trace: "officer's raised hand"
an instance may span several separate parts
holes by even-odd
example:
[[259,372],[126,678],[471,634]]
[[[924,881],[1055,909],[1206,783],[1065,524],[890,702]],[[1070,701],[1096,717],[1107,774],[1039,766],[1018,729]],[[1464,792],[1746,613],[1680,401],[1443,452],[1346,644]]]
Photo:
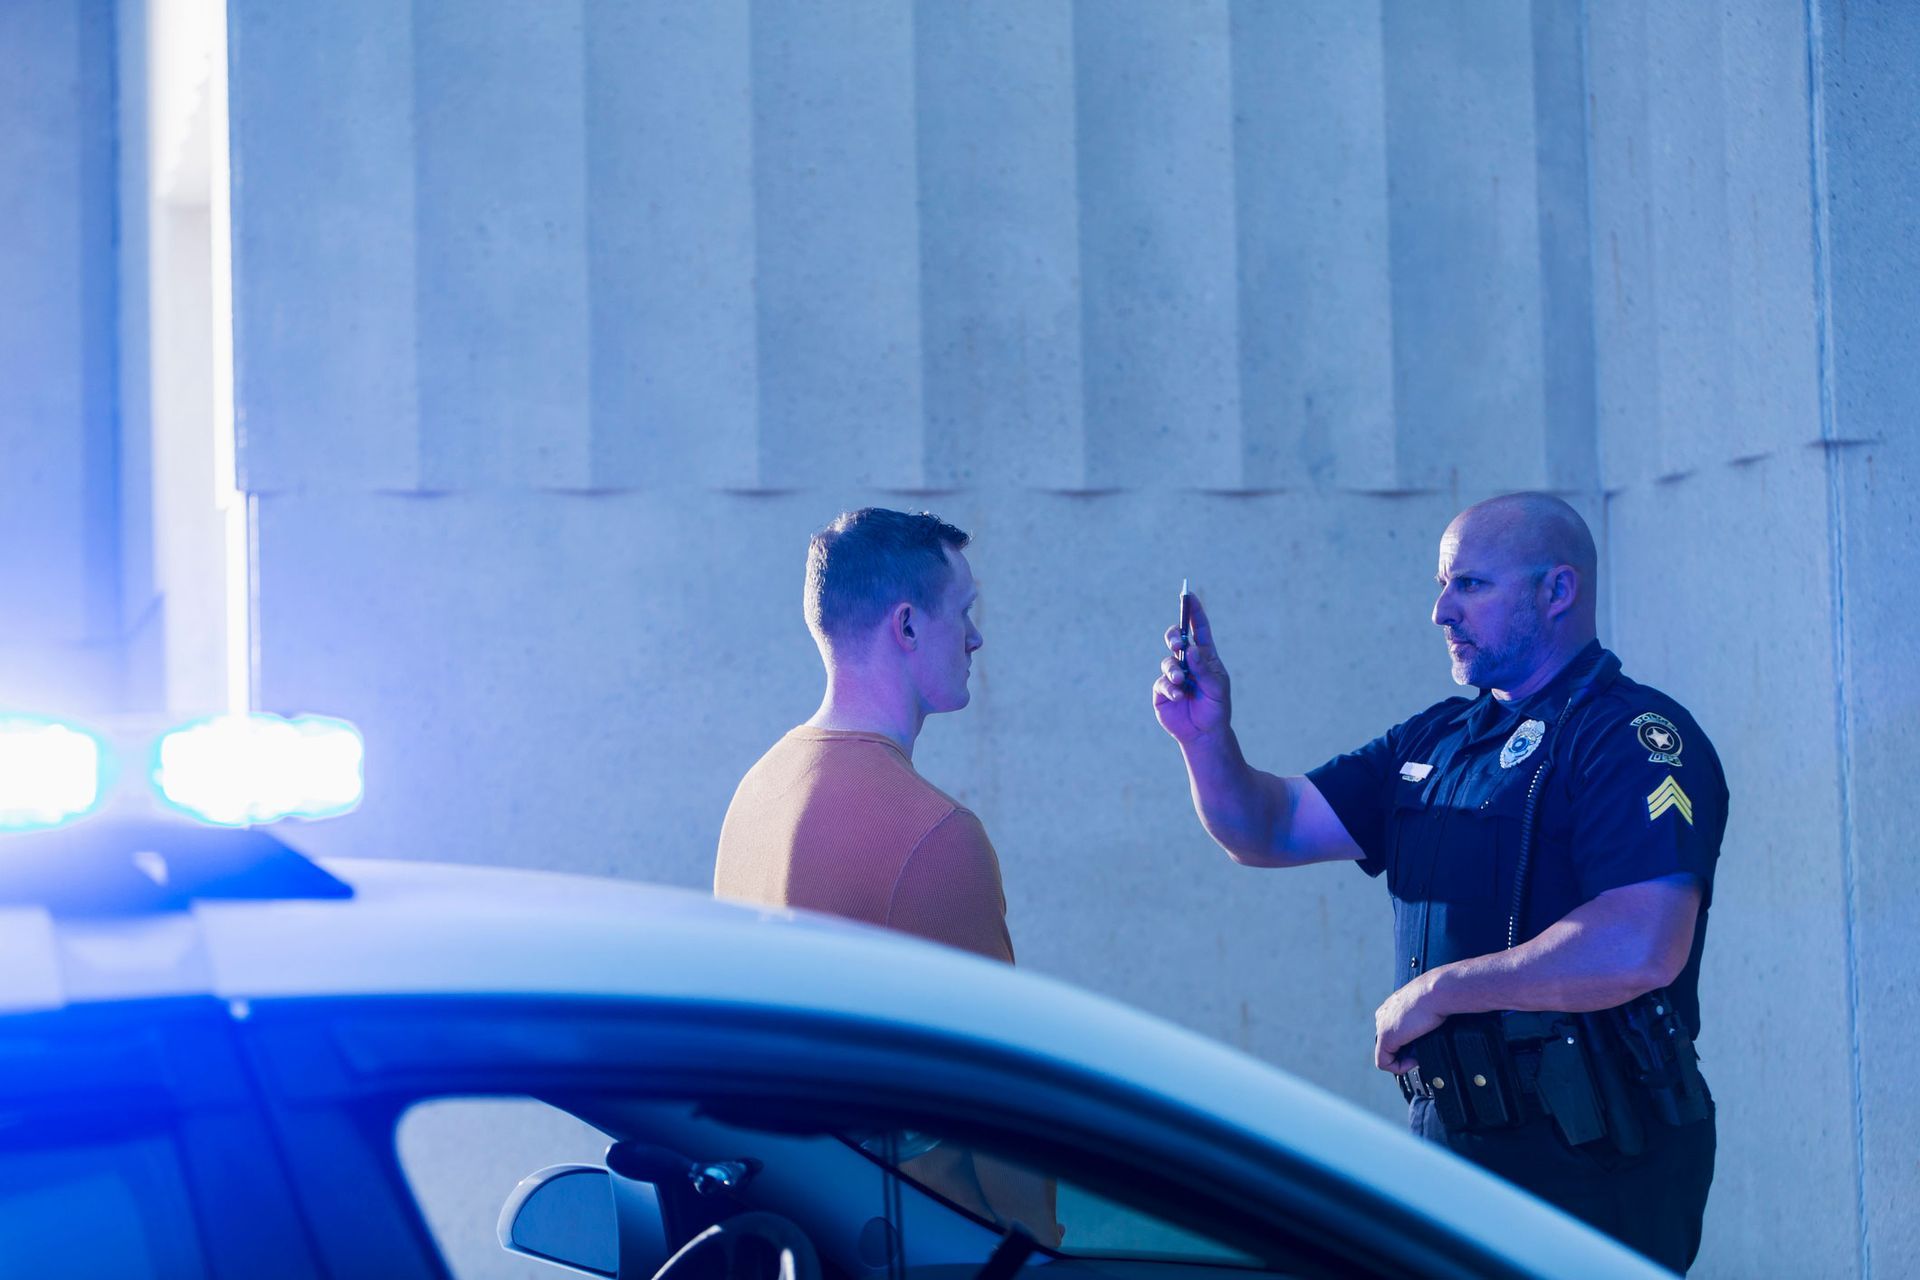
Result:
[[1164,635],[1169,654],[1160,664],[1160,674],[1153,687],[1153,706],[1158,721],[1166,731],[1183,744],[1226,730],[1230,720],[1230,680],[1214,646],[1208,616],[1197,598],[1191,598],[1192,643],[1188,645],[1178,626],[1170,627]]
[[1230,724],[1230,680],[1213,643],[1210,621],[1197,600],[1190,601],[1191,643],[1184,646],[1179,627],[1168,629],[1165,640],[1170,652],[1153,687],[1153,706],[1160,725],[1178,742],[1186,765],[1194,804],[1204,830],[1236,861],[1251,866],[1282,867],[1322,861],[1360,859],[1362,853],[1318,789],[1305,777],[1281,777],[1254,768],[1246,762]]

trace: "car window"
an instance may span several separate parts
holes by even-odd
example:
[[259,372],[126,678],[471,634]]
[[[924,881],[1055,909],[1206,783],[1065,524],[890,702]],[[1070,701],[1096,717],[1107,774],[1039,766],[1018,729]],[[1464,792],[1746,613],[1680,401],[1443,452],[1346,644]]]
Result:
[[1045,1167],[976,1149],[920,1131],[891,1130],[877,1133],[853,1133],[841,1135],[870,1158],[973,1217],[1003,1230],[1017,1221],[1049,1249],[1065,1257],[1167,1261],[1255,1268],[1263,1266],[1257,1257],[1193,1229],[1160,1212],[1112,1199]]
[[599,1164],[610,1140],[606,1134],[560,1109],[527,1097],[437,1098],[414,1105],[400,1118],[395,1140],[402,1170],[454,1280],[551,1280],[561,1272],[544,1263],[511,1254],[499,1246],[496,1228],[501,1209],[520,1178],[546,1166],[572,1163]]
[[110,1277],[131,1280],[201,1274],[205,1267],[173,1139],[163,1134],[128,1140],[10,1145],[0,1153],[0,1276]]

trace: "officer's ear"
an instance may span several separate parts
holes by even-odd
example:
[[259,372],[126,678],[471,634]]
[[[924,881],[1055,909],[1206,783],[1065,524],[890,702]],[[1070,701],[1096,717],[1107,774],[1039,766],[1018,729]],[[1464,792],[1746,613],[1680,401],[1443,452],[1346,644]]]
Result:
[[1545,613],[1549,619],[1557,618],[1571,610],[1579,598],[1581,584],[1577,570],[1568,565],[1558,565],[1548,570],[1542,584],[1546,592]]

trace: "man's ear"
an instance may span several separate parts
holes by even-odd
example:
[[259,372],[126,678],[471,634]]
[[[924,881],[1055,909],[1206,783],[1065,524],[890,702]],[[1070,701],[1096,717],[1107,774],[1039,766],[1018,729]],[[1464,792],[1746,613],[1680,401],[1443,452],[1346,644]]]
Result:
[[1550,570],[1545,580],[1549,592],[1546,604],[1546,611],[1549,617],[1558,617],[1570,611],[1579,598],[1580,582],[1577,571],[1568,565],[1559,565]]
[[896,605],[891,618],[891,631],[895,642],[905,649],[917,649],[917,640],[915,636],[913,607],[908,602]]

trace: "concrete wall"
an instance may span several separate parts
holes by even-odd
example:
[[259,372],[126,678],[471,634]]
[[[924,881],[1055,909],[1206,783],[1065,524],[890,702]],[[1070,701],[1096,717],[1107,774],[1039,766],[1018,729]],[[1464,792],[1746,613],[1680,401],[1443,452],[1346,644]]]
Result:
[[1722,1105],[1722,1158],[1700,1275],[1894,1273],[1911,1247],[1911,1128],[1891,1071],[1913,999],[1889,799],[1916,720],[1899,587],[1912,580],[1910,309],[1913,133],[1913,23],[1884,6],[1689,8],[1500,4],[771,5],[351,5],[324,21],[248,0],[232,5],[239,400],[246,488],[258,496],[263,704],[353,716],[369,737],[371,793],[359,814],[310,831],[316,848],[538,864],[705,884],[720,816],[740,771],[816,702],[821,681],[796,608],[805,534],[843,506],[929,506],[973,531],[985,637],[970,709],[928,726],[917,763],[980,812],[1001,849],[1020,959],[1234,1042],[1388,1114],[1398,1098],[1364,1063],[1372,1010],[1391,980],[1380,888],[1339,867],[1265,876],[1231,867],[1201,835],[1145,694],[1180,576],[1205,592],[1236,679],[1249,754],[1276,770],[1304,769],[1451,690],[1426,615],[1436,533],[1466,501],[1523,485],[1567,492],[1604,534],[1611,640],[1635,673],[1686,700],[1722,749],[1736,797],[1707,955],[1705,1056]]
[[[302,833],[315,849],[546,865],[704,884],[722,809],[741,770],[816,702],[820,675],[797,613],[804,536],[845,505],[929,506],[974,531],[984,634],[972,708],[929,725],[917,762],[980,811],[1002,852],[1021,962],[1155,1009],[1391,1114],[1398,1095],[1365,1064],[1371,1011],[1391,980],[1381,889],[1340,867],[1266,876],[1232,867],[1202,837],[1145,696],[1180,576],[1204,590],[1236,677],[1249,753],[1273,769],[1305,768],[1452,689],[1426,615],[1434,538],[1460,504],[1521,485],[1568,492],[1605,536],[1611,640],[1635,673],[1686,700],[1722,749],[1736,796],[1704,975],[1707,1063],[1723,1108],[1721,1166],[1699,1275],[1899,1273],[1914,1248],[1914,1112],[1901,1089],[1915,875],[1895,827],[1917,717],[1904,588],[1914,580],[1915,17],[1886,3],[1731,6],[1243,3],[700,5],[349,0],[329,8],[231,3],[238,399],[245,485],[257,500],[262,703],[352,716],[367,731],[372,788],[362,812]],[[144,635],[124,699],[160,699],[147,489],[144,214],[139,4],[77,4],[0,5],[0,163],[0,276],[0,545],[37,549],[1,560],[0,700],[112,705],[122,630]],[[111,288],[117,117],[121,293]]]
[[1721,1108],[1721,1151],[1704,1257],[1715,1274],[1902,1274],[1914,1250],[1914,1110],[1898,1089],[1894,1044],[1915,1012],[1908,970],[1918,935],[1906,908],[1917,885],[1898,833],[1897,771],[1912,749],[1916,688],[1909,631],[1898,610],[1914,584],[1914,429],[1920,392],[1910,357],[1917,220],[1912,199],[1920,21],[1897,5],[1814,5],[1711,10],[1607,6],[1590,9],[1597,398],[1618,642],[1646,675],[1687,701],[1720,747],[1735,794],[1702,988],[1709,1021],[1703,1047]]
[[1821,293],[1826,402],[1822,438],[1827,467],[1829,558],[1835,642],[1837,787],[1842,803],[1839,858],[1845,874],[1848,979],[1862,1270],[1895,1275],[1920,1254],[1920,1218],[1913,1211],[1920,1112],[1902,1083],[1905,1043],[1920,1011],[1910,965],[1918,947],[1910,905],[1920,899],[1920,871],[1911,855],[1907,808],[1909,764],[1920,750],[1920,659],[1908,601],[1920,567],[1920,463],[1914,444],[1920,417],[1920,367],[1913,359],[1914,282],[1920,279],[1920,209],[1912,186],[1920,159],[1920,15],[1909,6],[1817,5],[1814,113],[1824,284]]
[[0,538],[0,709],[85,716],[115,709],[121,697],[119,568],[121,523],[116,424],[117,379],[115,30],[112,5],[101,0],[23,0],[0,7],[0,249]]
[[1262,878],[1231,867],[1193,822],[1176,752],[1153,723],[1146,696],[1182,575],[1206,592],[1240,673],[1248,741],[1275,768],[1305,768],[1452,690],[1427,614],[1434,539],[1461,502],[1523,485],[1575,493],[1598,522],[1580,29],[1577,9],[1512,5],[1275,8],[1266,4],[634,6],[585,2],[537,7],[367,3],[319,18],[260,2],[232,6],[237,356],[245,486],[259,498],[261,701],[270,709],[350,715],[369,737],[371,792],[357,816],[311,830],[315,847],[559,866],[705,884],[726,799],[744,768],[817,702],[822,681],[797,608],[805,536],[846,505],[930,506],[975,532],[985,634],[972,708],[928,728],[918,762],[980,811],[1004,854],[1016,941],[1025,962],[1131,999],[1288,1065],[1384,1112],[1398,1105],[1390,1080],[1357,1070],[1389,972],[1381,891],[1349,871]]

